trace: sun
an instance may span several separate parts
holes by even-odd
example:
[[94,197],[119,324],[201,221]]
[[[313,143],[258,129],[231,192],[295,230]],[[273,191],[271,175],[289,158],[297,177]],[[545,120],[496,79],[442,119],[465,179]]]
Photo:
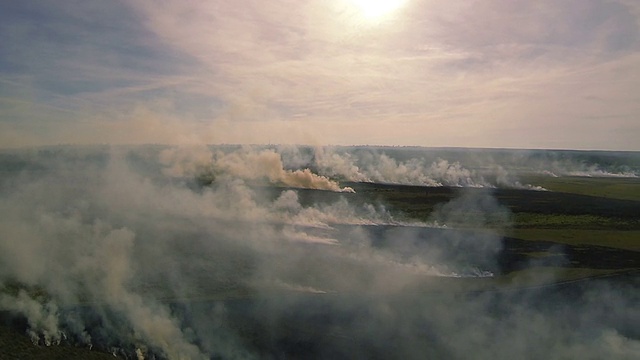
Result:
[[358,10],[362,17],[368,20],[377,20],[393,12],[402,6],[407,0],[346,0],[350,3]]

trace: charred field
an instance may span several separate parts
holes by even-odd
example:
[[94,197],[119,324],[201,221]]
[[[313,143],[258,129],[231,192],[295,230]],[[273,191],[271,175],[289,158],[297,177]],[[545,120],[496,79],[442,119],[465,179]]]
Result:
[[137,358],[160,359],[313,358],[317,359],[466,358],[470,352],[481,358],[600,358],[631,359],[640,353],[640,214],[638,155],[633,153],[396,148],[217,147],[182,148],[151,146],[128,148],[54,148],[2,153],[0,248],[0,358]]

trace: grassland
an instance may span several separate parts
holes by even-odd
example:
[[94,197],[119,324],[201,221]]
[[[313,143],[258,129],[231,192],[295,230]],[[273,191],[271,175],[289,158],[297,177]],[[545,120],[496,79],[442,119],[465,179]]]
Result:
[[640,252],[640,230],[630,230],[626,231],[606,229],[605,230],[581,229],[561,229],[539,228],[517,228],[509,231],[509,236],[530,241],[551,241],[562,244],[577,245],[590,245],[603,246]]
[[[509,210],[510,216],[493,218],[484,214],[484,227],[494,231],[500,231],[505,237],[505,249],[501,255],[505,275],[495,279],[501,285],[509,284],[519,286],[534,278],[546,278],[548,282],[565,281],[620,272],[640,270],[640,178],[619,178],[539,177],[540,181],[529,181],[538,179],[527,178],[527,182],[543,186],[552,191],[536,191],[513,189],[470,189],[439,187],[404,186],[384,184],[347,183],[357,191],[349,196],[349,201],[354,202],[385,204],[400,220],[432,221],[434,212],[448,202],[458,197],[463,193],[479,193],[490,191],[500,205]],[[302,191],[301,196],[303,202],[330,201],[331,194],[322,194]],[[558,256],[555,249],[562,248],[564,261],[560,266],[556,260]],[[461,215],[474,217],[473,209],[460,209]],[[449,223],[455,227],[464,228],[470,225]],[[482,281],[487,283],[483,287],[496,285],[489,281]],[[485,231],[482,229],[469,229],[473,231]]]
[[627,200],[640,201],[640,179],[636,178],[604,177],[581,177],[575,176],[557,177],[534,175],[529,175],[524,178],[524,182],[541,186],[551,191],[569,193],[606,198]]
[[[627,187],[640,189],[640,179],[607,178],[606,183],[619,190],[615,192],[606,192],[612,196],[597,196],[598,190],[586,191],[585,184],[595,188],[600,186],[600,179],[590,178],[581,181],[580,185],[572,186],[576,180],[571,176],[561,187],[564,191],[534,191],[514,189],[495,189],[491,190],[438,187],[429,187],[348,183],[358,192],[352,197],[363,202],[376,202],[387,205],[392,209],[411,218],[422,220],[430,219],[434,210],[443,204],[456,198],[463,192],[469,193],[490,191],[500,204],[509,209],[512,214],[510,226],[518,228],[553,228],[562,227],[569,228],[627,230],[640,229],[640,200],[635,200],[635,194],[625,195],[623,190]],[[615,187],[615,180],[622,182],[625,186]],[[550,178],[557,184],[561,184],[561,178]],[[314,201],[319,199],[311,197]]]

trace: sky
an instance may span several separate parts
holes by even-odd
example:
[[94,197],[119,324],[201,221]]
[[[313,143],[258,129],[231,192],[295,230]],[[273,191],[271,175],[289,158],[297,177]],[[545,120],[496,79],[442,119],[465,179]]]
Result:
[[392,0],[226,0],[112,0],[26,0],[0,2],[0,148],[64,144],[235,143],[333,145],[395,145],[402,146],[640,150],[640,3],[636,0],[566,0],[562,1],[488,0],[478,1]]

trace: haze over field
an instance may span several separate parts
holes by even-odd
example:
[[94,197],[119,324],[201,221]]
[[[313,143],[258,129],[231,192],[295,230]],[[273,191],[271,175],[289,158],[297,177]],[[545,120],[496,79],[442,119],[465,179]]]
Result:
[[640,124],[640,57],[639,2],[632,0],[511,1],[505,0],[443,2],[434,0],[376,1],[335,0],[221,1],[57,1],[4,1],[0,6],[0,113],[0,144],[4,147],[58,144],[224,143],[357,144],[484,147],[639,150]]

